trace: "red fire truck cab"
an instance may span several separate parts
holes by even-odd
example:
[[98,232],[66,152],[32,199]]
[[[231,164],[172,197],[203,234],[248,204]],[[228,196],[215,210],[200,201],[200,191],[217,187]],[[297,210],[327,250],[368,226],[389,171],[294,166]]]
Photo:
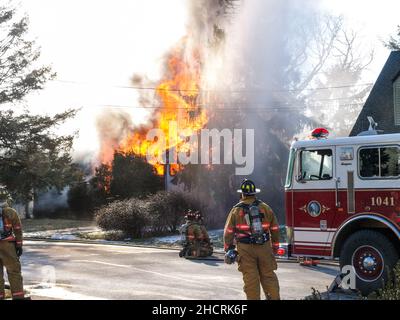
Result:
[[285,186],[286,220],[290,256],[335,259],[339,259],[340,266],[351,265],[356,274],[356,286],[362,293],[366,294],[382,286],[383,280],[387,279],[387,269],[393,267],[399,259],[400,253],[400,134],[383,134],[331,139],[317,139],[306,141],[296,141],[291,145],[287,177]]

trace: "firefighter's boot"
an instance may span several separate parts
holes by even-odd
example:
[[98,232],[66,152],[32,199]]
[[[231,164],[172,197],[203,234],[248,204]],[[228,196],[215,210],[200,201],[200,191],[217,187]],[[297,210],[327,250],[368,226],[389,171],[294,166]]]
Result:
[[[12,242],[4,241],[0,241],[0,265],[6,267],[8,277],[10,284],[12,296],[13,299],[24,299],[23,281],[21,273],[21,265],[18,257],[16,251],[15,244]],[[1,277],[0,282],[0,295],[4,293],[4,277]]]

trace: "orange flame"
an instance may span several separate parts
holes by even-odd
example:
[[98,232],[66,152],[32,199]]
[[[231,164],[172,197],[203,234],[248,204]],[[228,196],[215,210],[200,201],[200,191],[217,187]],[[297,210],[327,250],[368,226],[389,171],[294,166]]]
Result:
[[[199,106],[199,99],[201,80],[201,56],[198,50],[190,50],[189,54],[186,48],[187,40],[185,37],[176,48],[171,53],[168,60],[167,78],[158,85],[156,91],[161,103],[154,116],[151,128],[139,130],[134,132],[123,140],[118,148],[118,152],[129,154],[130,153],[145,157],[150,147],[154,157],[159,157],[175,146],[176,152],[189,152],[193,146],[189,146],[187,142],[187,138],[195,134],[207,124],[208,120],[207,112]],[[161,142],[147,140],[146,135],[152,128],[156,128],[162,131],[165,141]],[[155,160],[148,162],[153,165],[159,175],[164,175],[164,165]],[[176,172],[181,170],[180,164],[171,164],[171,170]],[[171,122],[176,123],[178,128],[171,128]]]

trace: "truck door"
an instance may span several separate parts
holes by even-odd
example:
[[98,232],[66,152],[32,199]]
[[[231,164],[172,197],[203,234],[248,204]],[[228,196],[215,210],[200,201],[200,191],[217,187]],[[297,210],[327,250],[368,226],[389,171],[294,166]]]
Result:
[[356,210],[355,203],[355,186],[357,178],[357,166],[355,152],[355,148],[352,146],[336,146],[336,163],[338,184],[337,201],[337,213],[336,220],[333,227],[337,227],[352,214],[355,214]]
[[293,255],[322,257],[326,256],[330,256],[331,247],[331,243],[334,233],[332,229],[332,225],[336,211],[336,188],[335,147],[312,147],[298,149],[296,158],[295,177],[293,184]]

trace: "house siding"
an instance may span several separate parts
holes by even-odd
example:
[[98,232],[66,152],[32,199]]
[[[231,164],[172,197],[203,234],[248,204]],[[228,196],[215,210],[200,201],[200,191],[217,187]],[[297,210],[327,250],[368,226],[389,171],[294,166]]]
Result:
[[400,126],[400,77],[398,77],[396,81],[394,83],[394,121],[396,126]]

